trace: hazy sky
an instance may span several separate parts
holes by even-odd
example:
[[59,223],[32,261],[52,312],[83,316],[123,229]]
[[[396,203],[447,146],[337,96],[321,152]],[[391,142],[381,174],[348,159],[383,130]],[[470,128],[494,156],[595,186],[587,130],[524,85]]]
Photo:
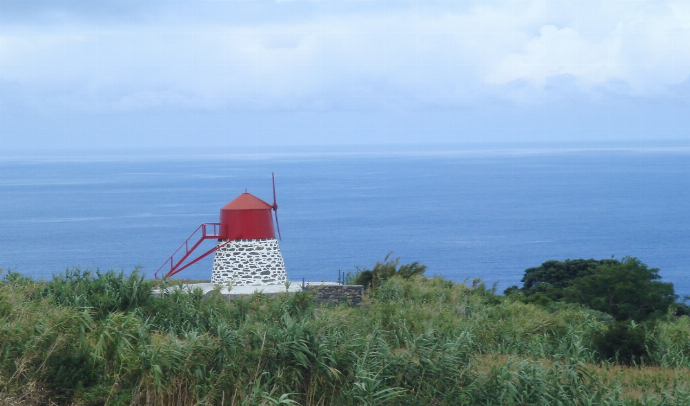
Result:
[[0,149],[95,147],[161,147],[259,145],[316,145],[488,141],[690,140],[690,0],[649,0],[277,1],[15,0],[0,0]]

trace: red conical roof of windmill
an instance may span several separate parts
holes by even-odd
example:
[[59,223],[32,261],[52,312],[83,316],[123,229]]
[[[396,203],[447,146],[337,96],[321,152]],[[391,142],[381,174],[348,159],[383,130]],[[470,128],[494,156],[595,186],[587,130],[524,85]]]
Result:
[[221,210],[268,210],[272,209],[272,205],[266,202],[247,192],[245,192],[221,208]]

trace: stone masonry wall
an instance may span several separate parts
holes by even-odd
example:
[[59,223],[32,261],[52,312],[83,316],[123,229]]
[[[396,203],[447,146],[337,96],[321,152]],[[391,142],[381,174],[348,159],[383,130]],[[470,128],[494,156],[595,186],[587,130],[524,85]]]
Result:
[[[218,249],[215,254],[212,271],[212,283],[219,284],[226,284],[230,282],[234,286],[254,286],[283,284],[287,279],[283,259],[276,239],[255,239],[253,240],[235,240]],[[228,240],[219,240],[219,245],[223,244]]]
[[352,304],[353,305],[359,305],[362,301],[364,293],[364,287],[360,285],[315,285],[306,287],[307,291],[315,292],[315,301],[317,304],[330,303],[338,304],[343,302]]

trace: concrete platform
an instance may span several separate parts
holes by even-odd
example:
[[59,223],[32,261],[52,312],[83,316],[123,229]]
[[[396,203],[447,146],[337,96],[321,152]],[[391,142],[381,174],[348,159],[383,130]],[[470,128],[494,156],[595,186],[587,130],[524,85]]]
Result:
[[[221,285],[222,287],[220,293],[227,296],[238,295],[249,295],[256,293],[272,294],[286,292],[286,288],[285,284],[280,284],[278,285],[246,286],[235,286],[230,290],[228,290],[227,286]],[[196,283],[182,285],[186,288],[201,288],[205,295],[216,288],[216,284],[210,283]],[[340,286],[340,284],[335,282],[304,282],[305,287],[308,286]],[[302,290],[302,281],[291,281],[287,291],[292,292],[297,292]]]

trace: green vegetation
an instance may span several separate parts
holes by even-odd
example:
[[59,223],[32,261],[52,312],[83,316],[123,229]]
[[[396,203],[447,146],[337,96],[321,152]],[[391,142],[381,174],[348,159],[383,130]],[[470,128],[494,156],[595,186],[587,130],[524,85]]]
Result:
[[[519,300],[524,302],[546,305],[553,301],[558,302],[578,303],[609,314],[619,321],[630,320],[641,321],[658,318],[666,314],[670,306],[674,305],[676,298],[672,284],[659,281],[658,269],[648,267],[636,258],[626,257],[621,261],[610,259],[599,260],[589,259],[566,260],[562,262],[553,260],[544,262],[541,266],[527,269],[522,280],[524,284],[520,290],[517,286],[509,287],[504,293],[510,295],[519,291],[525,296]],[[685,307],[679,303],[676,307]]]
[[422,265],[416,262],[399,266],[400,257],[393,260],[388,260],[392,253],[391,251],[385,257],[383,262],[377,262],[372,270],[358,268],[352,280],[352,284],[365,286],[365,289],[376,288],[389,279],[396,276],[407,279],[417,275],[423,275],[426,270],[426,265]]
[[690,317],[673,315],[673,307],[662,316],[648,317],[644,323],[617,320],[610,314],[566,300],[547,298],[547,306],[524,302],[520,292],[501,297],[478,280],[469,285],[423,276],[423,265],[399,266],[398,259],[377,264],[372,271],[372,282],[362,306],[315,306],[307,292],[270,297],[259,294],[231,301],[214,292],[207,296],[167,280],[160,283],[147,280],[136,270],[129,275],[72,270],[47,282],[32,280],[10,272],[0,280],[0,405],[375,405],[690,405]]
[[649,268],[635,257],[626,257],[621,261],[613,259],[593,260],[580,259],[561,261],[552,260],[544,262],[541,266],[527,269],[522,279],[523,287],[511,286],[504,293],[519,301],[553,309],[566,303],[583,305],[587,308],[603,312],[615,319],[606,329],[592,333],[592,344],[600,359],[611,360],[623,364],[644,364],[654,350],[656,343],[647,340],[647,332],[656,330],[658,319],[667,318],[669,314],[683,315],[688,314],[688,306],[683,303],[675,303],[676,297],[672,283],[661,282],[658,268]]

